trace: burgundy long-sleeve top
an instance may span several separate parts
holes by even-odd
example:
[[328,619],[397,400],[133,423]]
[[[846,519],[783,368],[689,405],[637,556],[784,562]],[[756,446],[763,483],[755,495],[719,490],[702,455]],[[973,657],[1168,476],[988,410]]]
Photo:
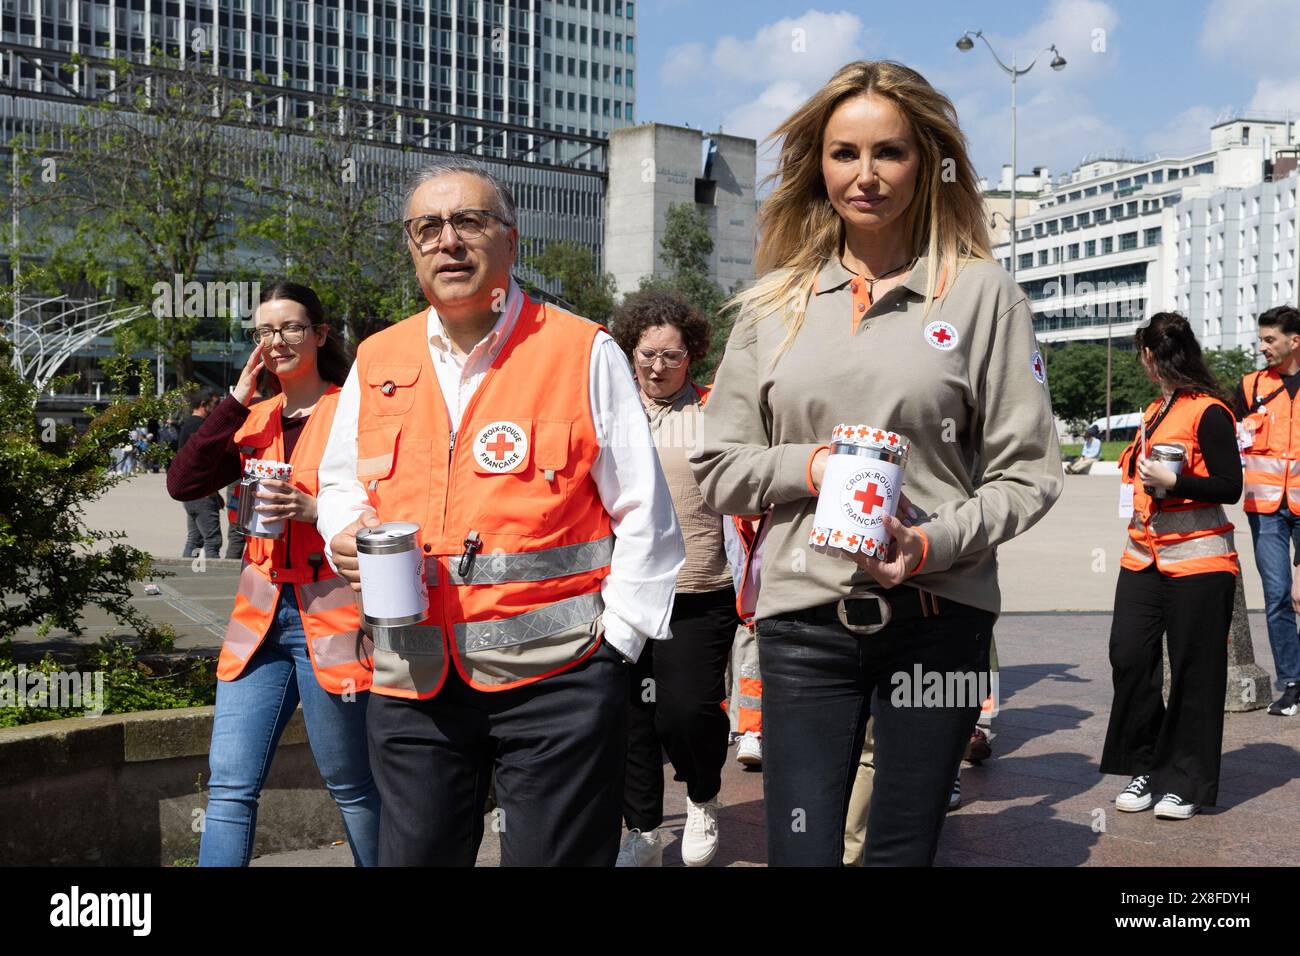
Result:
[[[248,416],[250,410],[232,396],[228,396],[205,417],[202,425],[182,444],[167,471],[167,488],[170,496],[177,501],[189,501],[204,498],[239,480],[242,475],[241,459],[233,438]],[[309,417],[287,418],[281,415],[281,421],[286,459],[290,458],[297,440]]]

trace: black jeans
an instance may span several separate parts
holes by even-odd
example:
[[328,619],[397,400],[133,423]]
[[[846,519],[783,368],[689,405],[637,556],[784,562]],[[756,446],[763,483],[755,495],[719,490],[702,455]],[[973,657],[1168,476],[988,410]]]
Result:
[[425,701],[372,694],[366,712],[372,770],[382,803],[378,858],[379,866],[473,866],[483,834],[485,801],[495,765],[496,803],[491,825],[499,832],[502,866],[613,866],[619,849],[626,732],[628,662],[604,642],[590,657],[571,669],[526,686],[497,692],[480,692],[466,685],[453,665],[439,694]]
[[190,558],[195,557],[197,551],[201,548],[207,558],[220,558],[222,539],[220,512],[223,506],[222,498],[216,494],[196,500],[184,502],[187,519],[187,536],[182,556]]
[[[759,620],[757,630],[764,695],[764,794],[769,865],[840,867],[848,803],[863,744],[868,714],[874,715],[875,776],[863,864],[926,866],[933,862],[952,784],[988,685],[989,650],[996,614],[941,598],[938,616],[893,622],[875,634],[857,635],[838,624],[812,624],[775,617]],[[891,601],[918,601],[913,588],[890,589]],[[940,693],[926,693],[938,681]]]
[[[1157,797],[1169,792],[1203,806],[1215,806],[1220,768],[1227,675],[1227,644],[1237,577],[1227,571],[1172,577],[1160,573],[1154,564],[1139,572],[1120,569],[1110,641],[1114,696],[1100,768],[1104,774],[1151,775],[1150,785]],[[1163,670],[1161,636],[1167,632],[1172,680],[1167,708],[1162,699]]]
[[725,671],[739,621],[735,608],[735,590],[729,587],[711,592],[676,594],[670,625],[673,637],[665,641],[648,641],[633,670],[629,693],[629,725],[626,779],[623,814],[628,827],[647,832],[661,825],[663,816],[663,754],[666,750],[675,772],[674,780],[685,781],[689,798],[698,804],[714,799],[721,788],[721,773],[727,754],[730,723],[723,705],[727,698]]

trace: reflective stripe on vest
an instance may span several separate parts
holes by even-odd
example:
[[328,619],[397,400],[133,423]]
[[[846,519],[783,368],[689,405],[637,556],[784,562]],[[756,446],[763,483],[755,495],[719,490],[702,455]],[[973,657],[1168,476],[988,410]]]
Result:
[[598,570],[610,564],[614,548],[614,537],[610,535],[590,542],[584,542],[529,552],[480,554],[475,560],[468,576],[461,576],[458,568],[459,562],[451,562],[449,576],[452,584],[467,586],[511,582],[528,582],[545,580]]
[[[1156,544],[1156,557],[1158,568],[1166,571],[1169,566],[1199,559],[1224,557],[1236,553],[1232,527],[1224,509],[1221,505],[1172,511],[1155,513],[1150,520],[1150,531],[1161,538],[1174,535],[1190,535],[1185,540],[1168,540]],[[1151,551],[1130,533],[1125,550],[1147,565],[1152,558]],[[1144,536],[1146,530],[1138,516],[1134,515],[1130,524],[1130,530]]]
[[264,615],[273,615],[279,596],[279,587],[264,577],[254,566],[245,564],[241,572],[236,593],[236,611],[229,620],[221,649],[224,656],[227,652],[240,662],[246,661],[253,653],[262,639],[264,632],[258,633],[245,624],[238,612],[241,600]]
[[[601,326],[525,297],[513,329],[479,387],[463,409],[454,434],[432,361],[427,336],[427,310],[370,336],[358,349],[356,373],[360,389],[357,442],[358,476],[380,521],[411,521],[421,527],[430,609],[420,626],[376,631],[374,693],[425,699],[437,695],[451,666],[476,691],[499,691],[540,680],[581,664],[602,641],[600,582],[608,574],[614,546],[611,523],[590,472],[601,450],[588,396],[591,356]],[[492,433],[503,440],[494,460],[483,447]],[[505,451],[514,451],[508,472],[491,468]]]
[[1266,513],[1272,512],[1280,504],[1288,470],[1288,462],[1284,459],[1258,455],[1246,454],[1244,458],[1244,504],[1254,506],[1246,510],[1253,510],[1262,505],[1266,509]]
[[[1129,570],[1141,570],[1155,563],[1160,572],[1172,576],[1217,572],[1240,573],[1232,535],[1233,528],[1222,505],[1174,497],[1153,498],[1138,481],[1133,484],[1134,510],[1127,532],[1121,566]],[[1212,407],[1227,407],[1219,400],[1202,394],[1181,392],[1175,394],[1171,405],[1162,413],[1159,402],[1153,402],[1143,414],[1149,447],[1155,443],[1170,442],[1181,444],[1186,452],[1181,475],[1201,478],[1210,475],[1197,439],[1201,418]],[[1122,481],[1134,481],[1128,470],[1135,452],[1136,440],[1123,453]]]
[[530,612],[493,621],[455,623],[455,631],[458,648],[467,654],[538,641],[569,630],[581,624],[590,624],[603,612],[604,604],[599,592],[590,592],[551,604]]
[[[218,679],[235,681],[272,626],[282,586],[294,587],[299,614],[315,676],[322,688],[333,695],[368,690],[371,681],[370,640],[360,637],[360,614],[354,591],[323,560],[324,545],[313,523],[290,521],[283,539],[249,538],[234,607],[218,661]],[[289,460],[294,466],[293,485],[306,494],[317,495],[317,469],[327,441],[340,389],[332,383],[321,397],[302,431]],[[254,404],[233,438],[243,461],[251,457],[284,458],[284,438],[280,423],[284,395]]]
[[1270,514],[1282,507],[1284,487],[1288,506],[1292,513],[1300,514],[1300,463],[1293,458],[1300,453],[1300,411],[1281,377],[1274,369],[1270,368],[1248,374],[1242,381],[1242,390],[1251,404],[1246,419],[1255,423],[1252,445],[1244,455],[1245,474],[1243,508],[1250,513]]

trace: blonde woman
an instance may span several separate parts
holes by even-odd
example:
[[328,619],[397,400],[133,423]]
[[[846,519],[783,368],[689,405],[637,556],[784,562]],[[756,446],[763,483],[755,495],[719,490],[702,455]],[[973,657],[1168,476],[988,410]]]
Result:
[[[869,713],[874,715],[875,774],[864,862],[868,865],[932,864],[952,783],[986,690],[991,635],[1000,606],[995,547],[1034,525],[1053,504],[1064,482],[1043,365],[1024,293],[990,255],[982,199],[951,102],[906,65],[880,61],[848,63],[773,133],[782,141],[774,189],[760,212],[759,281],[734,299],[741,310],[703,416],[701,441],[691,460],[706,503],[720,513],[758,514],[772,508],[760,544],[764,570],[756,617],[764,691],[764,781],[769,862],[776,865],[840,865],[848,803]],[[885,559],[809,549],[809,536],[834,426],[859,422],[901,433],[912,442],[905,478],[908,523],[885,519],[894,541]],[[939,699],[913,684],[941,680]]]

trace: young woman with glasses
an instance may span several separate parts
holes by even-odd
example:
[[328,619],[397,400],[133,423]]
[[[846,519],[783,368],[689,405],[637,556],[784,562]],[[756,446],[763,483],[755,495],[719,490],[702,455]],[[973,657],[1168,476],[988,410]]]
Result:
[[[231,394],[218,405],[177,455],[168,473],[168,492],[179,501],[202,497],[239,479],[250,459],[285,461],[294,468],[289,481],[261,480],[255,508],[267,522],[285,518],[280,538],[249,537],[233,614],[221,650],[210,756],[209,796],[200,846],[200,866],[240,866],[248,864],[253,850],[258,800],[282,732],[301,701],[311,749],[327,788],[339,808],[356,866],[375,866],[380,805],[368,762],[366,714],[371,669],[369,641],[362,634],[354,593],[324,559],[324,545],[315,527],[317,471],[349,360],[314,291],[297,283],[279,282],[263,292],[251,332],[254,347]],[[256,392],[270,397],[254,402]]]

